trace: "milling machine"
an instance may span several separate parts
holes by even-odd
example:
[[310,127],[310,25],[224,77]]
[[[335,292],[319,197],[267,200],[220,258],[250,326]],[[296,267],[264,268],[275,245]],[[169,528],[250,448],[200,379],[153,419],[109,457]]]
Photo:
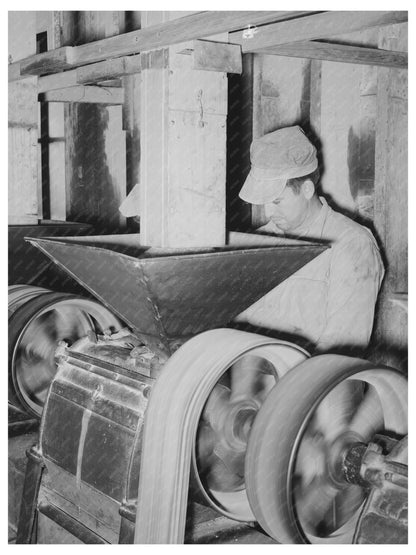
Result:
[[[234,317],[326,249],[326,245],[273,239],[260,246],[246,234],[233,234],[227,247],[186,251],[140,247],[137,236],[118,236],[29,240],[128,325],[122,329],[91,331],[71,344],[61,339],[55,354],[58,367],[47,394],[42,415],[39,442],[29,451],[17,543],[184,543],[189,498],[195,496],[229,519],[250,523],[257,522],[270,537],[281,543],[383,543],[407,541],[407,380],[401,372],[358,359],[335,355],[311,357],[300,346],[273,338],[226,327]],[[240,372],[240,360],[250,363],[244,375]]]

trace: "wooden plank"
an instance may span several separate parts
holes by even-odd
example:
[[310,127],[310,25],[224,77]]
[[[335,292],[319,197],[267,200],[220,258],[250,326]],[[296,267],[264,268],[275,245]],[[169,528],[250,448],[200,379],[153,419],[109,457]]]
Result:
[[16,62],[14,63],[10,63],[8,66],[8,81],[10,82],[18,80],[23,78],[27,76],[22,76],[20,70],[20,62]]
[[118,220],[118,225],[120,229],[124,228],[126,224],[126,219],[118,209],[126,197],[126,132],[122,127],[122,106],[110,106],[107,108],[108,116],[108,122],[107,127],[104,132],[104,150],[106,154],[106,161],[112,185],[113,205],[115,208],[113,218],[114,223]]
[[226,206],[227,229],[243,231],[248,230],[251,226],[251,205],[239,198],[238,194],[250,170],[250,147],[253,136],[253,72],[255,55],[249,54],[242,57],[243,71],[241,75],[228,75],[228,104],[226,153],[227,161],[226,166],[227,176],[226,181],[227,185]]
[[133,56],[123,57],[104,61],[80,67],[75,69],[40,77],[38,81],[38,92],[40,93],[56,89],[60,89],[81,84],[89,84],[126,75],[138,73],[141,71],[141,54]]
[[37,185],[38,173],[38,161],[37,157],[38,149],[38,118],[37,95],[37,77],[29,77],[16,82],[9,83],[8,87],[9,91],[8,99],[9,139],[8,146],[9,150],[8,203],[9,223],[25,224],[30,223],[37,223],[38,213]]
[[77,70],[77,83],[82,84],[93,83],[103,79],[110,79],[131,74],[140,73],[141,69],[141,55],[134,55],[136,56],[121,57],[121,58],[106,60],[98,63],[80,67]]
[[96,61],[104,57],[124,55],[163,47],[238,29],[242,29],[248,25],[257,25],[296,16],[306,12],[280,11],[212,11],[197,13],[155,25],[136,31],[77,47],[78,60],[83,62]]
[[140,122],[140,231],[142,244],[157,246],[167,246],[167,234],[165,224],[167,217],[166,211],[168,158],[167,144],[168,114],[167,101],[165,97],[164,86],[168,79],[168,69],[148,70],[143,70],[141,75]]
[[407,11],[333,11],[310,15],[290,20],[264,25],[250,38],[244,38],[244,33],[240,31],[230,33],[229,43],[241,44],[243,53],[250,52],[255,52],[264,48],[301,41],[319,39],[365,29],[376,26],[380,26],[407,21]]
[[[407,314],[398,304],[390,302],[396,292],[406,292],[408,288],[407,257],[408,239],[408,201],[407,178],[408,159],[407,148],[407,72],[399,69],[379,68],[378,73],[375,160],[374,226],[381,241],[386,265],[386,273],[379,298],[377,324],[375,332],[375,348],[372,358],[384,364],[406,369],[408,340]],[[407,46],[407,25],[396,25],[379,30],[379,47],[405,50]]]
[[[264,135],[263,127],[262,106],[262,93],[263,71],[263,66],[266,58],[262,56],[253,56],[253,68],[252,72],[253,84],[253,95],[252,118],[252,140],[256,139]],[[256,229],[265,223],[265,212],[264,205],[250,205],[251,209],[251,223],[253,228]],[[247,155],[250,157],[249,150]]]
[[319,60],[312,60],[311,63],[310,88],[310,124],[311,130],[315,137],[320,137],[321,129],[321,90],[322,62]]
[[36,77],[27,77],[18,82],[11,82],[8,86],[8,115],[9,127],[17,126],[22,127],[37,127],[38,123],[37,90],[37,81]]
[[232,45],[232,44],[198,40],[193,42],[193,50],[192,54],[193,60],[193,69],[224,72],[229,73],[242,74],[242,58],[240,45]]
[[[200,12],[138,30],[102,39],[75,47],[64,47],[42,54],[35,55],[21,61],[20,74],[35,74],[40,75],[104,60],[137,53],[147,50],[151,50],[196,39],[244,28],[250,25],[258,25],[304,15],[312,12],[291,11],[211,11],[209,12]],[[18,73],[14,67],[9,74],[9,79]]]
[[205,114],[201,126],[200,113],[193,111],[184,112],[169,109],[169,121],[175,123],[168,139],[169,167],[169,214],[167,231],[170,246],[220,246],[225,244],[225,198],[226,158],[225,154],[226,126],[226,116],[221,114]]
[[[125,101],[123,107],[123,127],[126,131],[126,169],[127,191],[129,194],[140,180],[140,127],[141,123],[140,118],[141,79],[141,74],[134,74],[122,77],[122,83],[125,93]],[[137,205],[136,215],[140,214],[139,202]]]
[[20,62],[20,71],[21,75],[40,75],[64,70],[73,66],[75,59],[75,47],[62,47],[57,49],[38,54],[25,59]]
[[355,191],[354,187],[358,177],[359,163],[359,145],[360,137],[359,133],[361,117],[360,112],[361,103],[360,94],[360,86],[362,67],[355,65],[324,62],[322,66],[321,80],[321,132],[319,138],[321,145],[320,153],[323,161],[323,174],[321,180],[322,191],[330,197],[339,208],[353,213],[357,211],[354,197]]
[[56,89],[39,94],[39,100],[43,102],[64,102],[87,103],[110,105],[116,105],[123,104],[124,100],[124,93],[123,88],[91,86],[85,86],[80,85],[61,89]]
[[258,50],[257,53],[269,54],[273,54],[281,56],[296,57],[357,64],[364,64],[388,67],[407,68],[408,64],[408,54],[405,52],[397,52],[380,49],[321,42],[315,41],[308,41],[276,46],[266,49]]
[[41,77],[38,78],[38,92],[41,93],[48,91],[57,89],[61,89],[74,86],[78,84],[77,71],[76,69],[57,73]]
[[9,223],[20,224],[37,223],[38,215],[37,183],[38,173],[37,144],[38,132],[36,127],[30,128],[22,128],[17,127],[9,129],[8,143],[9,151],[9,173],[8,178],[9,186],[8,205]]
[[[225,183],[227,91],[227,75],[223,72],[209,73],[192,68],[192,58],[179,53],[183,48],[182,43],[163,50],[161,55],[151,63],[142,66],[141,80],[142,84],[140,131],[141,135],[140,186],[140,230],[142,244],[163,247],[217,246],[225,244]],[[144,14],[142,21],[146,21],[148,14]],[[160,12],[159,17],[167,17]],[[152,23],[155,15],[153,11]]]
[[64,138],[65,132],[64,111],[65,107],[63,103],[51,103],[48,105],[49,111],[48,132],[49,136],[48,140],[49,146],[49,174],[50,206],[50,216],[52,220],[66,221],[66,212],[65,175],[65,140]]

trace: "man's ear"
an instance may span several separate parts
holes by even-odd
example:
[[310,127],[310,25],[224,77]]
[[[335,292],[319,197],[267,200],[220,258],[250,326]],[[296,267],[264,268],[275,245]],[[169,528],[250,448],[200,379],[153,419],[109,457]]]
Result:
[[302,185],[302,191],[306,199],[309,200],[312,198],[315,192],[315,186],[312,180],[308,179],[307,178]]

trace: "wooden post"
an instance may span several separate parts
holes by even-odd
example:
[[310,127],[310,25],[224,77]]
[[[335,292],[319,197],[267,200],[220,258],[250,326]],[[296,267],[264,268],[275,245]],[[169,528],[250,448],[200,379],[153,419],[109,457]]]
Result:
[[[312,93],[311,108],[316,105],[320,114],[319,131],[317,135],[321,142],[320,154],[323,160],[321,182],[322,191],[330,198],[335,206],[361,218],[361,222],[370,225],[373,218],[374,162],[376,91],[377,67],[350,63],[326,61],[318,62],[314,60],[313,64],[321,63],[321,88]],[[354,42],[372,46],[377,44],[378,28],[355,33],[351,38]],[[311,125],[316,128],[315,115],[311,111]]]
[[[67,217],[76,221],[88,222],[94,225],[97,233],[114,233],[124,229],[126,222],[118,209],[126,195],[126,157],[125,132],[123,128],[122,106],[105,106],[105,89],[87,86],[78,86],[61,91],[52,90],[46,93],[46,97],[65,100],[65,129],[67,204]],[[111,11],[93,12],[85,11],[78,14],[76,40],[88,42],[124,32],[124,13]],[[93,101],[83,104],[79,101],[84,93],[89,90],[94,94],[88,100]],[[116,103],[122,101],[123,91],[119,88],[110,97],[116,97]],[[84,69],[75,75],[81,76],[90,70]],[[72,90],[78,94],[77,91],[84,91],[71,98]],[[95,100],[101,103],[94,105]]]
[[[407,332],[407,312],[395,301],[397,294],[407,293],[408,283],[407,251],[408,247],[407,224],[408,201],[407,178],[408,157],[407,156],[407,70],[379,68],[377,92],[376,146],[375,167],[375,195],[374,222],[377,233],[382,242],[384,258],[386,263],[386,273],[379,301],[379,313],[376,330],[377,352],[375,357],[382,362],[397,367],[406,367],[408,337]],[[407,51],[407,24],[394,25],[380,29],[379,48]]]
[[[141,204],[140,211],[142,244],[163,247],[219,246],[225,244],[225,186],[226,152],[227,78],[225,72],[208,72],[192,69],[192,58],[179,53],[184,50],[184,43],[150,53],[142,58],[141,139]],[[176,17],[168,12],[144,12],[142,16],[142,25],[147,26]]]
[[[28,77],[18,81],[9,83],[8,98],[8,149],[9,153],[8,198],[8,216],[9,224],[37,224],[39,215],[38,190],[38,121],[37,98],[37,77]],[[9,12],[9,61],[14,62],[36,53],[36,25],[35,12]],[[23,28],[27,31],[23,34],[18,31]]]

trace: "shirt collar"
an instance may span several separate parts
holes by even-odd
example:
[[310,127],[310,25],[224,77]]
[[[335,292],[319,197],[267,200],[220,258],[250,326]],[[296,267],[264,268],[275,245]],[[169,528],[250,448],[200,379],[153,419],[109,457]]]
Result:
[[325,198],[323,197],[318,197],[322,204],[322,206],[317,216],[314,221],[310,224],[309,228],[304,231],[298,238],[309,238],[318,240],[322,239],[325,223],[327,219],[328,215],[331,210]]

